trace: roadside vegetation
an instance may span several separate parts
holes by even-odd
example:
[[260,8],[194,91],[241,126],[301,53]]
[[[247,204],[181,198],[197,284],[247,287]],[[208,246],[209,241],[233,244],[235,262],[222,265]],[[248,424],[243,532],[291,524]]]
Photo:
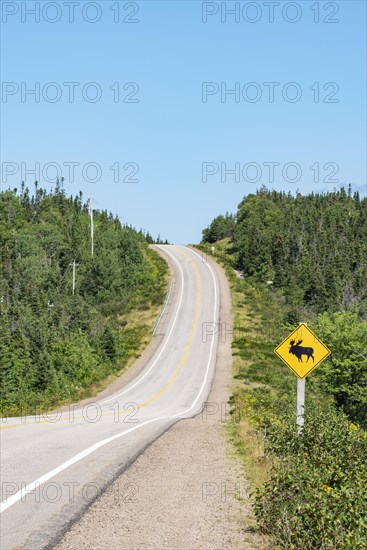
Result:
[[[0,319],[1,415],[10,416],[49,410],[61,404],[92,396],[126,368],[139,355],[149,339],[152,327],[165,295],[167,284],[167,266],[163,259],[147,246],[153,241],[151,236],[122,225],[118,219],[105,211],[94,211],[94,254],[92,258],[90,234],[90,214],[82,196],[67,197],[59,183],[54,192],[49,193],[37,186],[32,196],[23,185],[20,192],[10,190],[0,193]],[[73,265],[74,259],[76,263],[75,292],[73,296]]]
[[[248,196],[240,203],[237,215],[218,216],[204,232],[200,248],[210,255],[213,245],[215,258],[224,266],[231,286],[235,328],[233,346],[235,389],[231,397],[231,421],[228,427],[230,439],[243,459],[253,490],[253,504],[259,527],[270,540],[271,548],[311,550],[364,549],[367,545],[367,200],[343,191],[323,195],[293,196],[261,189],[257,194]],[[307,377],[306,392],[305,427],[301,435],[297,434],[295,419],[296,393],[296,377],[272,351],[300,322],[306,322],[331,349],[333,355]]]

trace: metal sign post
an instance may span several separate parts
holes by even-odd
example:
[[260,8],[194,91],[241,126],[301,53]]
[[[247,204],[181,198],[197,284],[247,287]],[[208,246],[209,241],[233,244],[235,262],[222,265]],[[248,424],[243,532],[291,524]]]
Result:
[[298,433],[301,434],[304,424],[304,416],[305,394],[305,390],[306,378],[301,379],[297,377],[297,394],[296,417],[296,421],[298,428]]
[[[304,418],[305,396],[305,391],[306,377],[302,379],[297,378],[297,391],[296,414],[296,419],[298,434],[301,434],[303,429],[304,423]],[[303,324],[307,327],[307,323]]]

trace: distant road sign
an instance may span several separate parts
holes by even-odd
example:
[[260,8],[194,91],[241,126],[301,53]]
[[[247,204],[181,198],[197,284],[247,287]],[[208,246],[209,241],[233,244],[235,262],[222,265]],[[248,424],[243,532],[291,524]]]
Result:
[[303,322],[274,350],[275,352],[283,361],[300,379],[304,378],[332,353]]

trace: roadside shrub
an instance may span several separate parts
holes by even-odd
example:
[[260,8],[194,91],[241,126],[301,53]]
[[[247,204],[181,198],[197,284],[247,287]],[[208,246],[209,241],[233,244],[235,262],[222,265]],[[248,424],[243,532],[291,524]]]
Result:
[[272,535],[281,548],[309,550],[349,549],[354,550],[365,549],[367,545],[367,434],[357,425],[350,422],[346,415],[329,403],[317,405],[313,403],[307,410],[305,417],[305,425],[301,435],[296,434],[294,417],[284,416],[272,425],[268,431],[266,440],[267,452],[273,458],[273,466],[270,478],[266,484],[256,492],[254,508],[257,519],[264,532]]
[[321,338],[328,343],[332,353],[329,359],[317,369],[316,376],[325,391],[334,396],[337,405],[341,407],[351,420],[367,427],[367,321],[362,321],[357,312],[344,311],[332,314],[324,313],[318,316],[316,329]]

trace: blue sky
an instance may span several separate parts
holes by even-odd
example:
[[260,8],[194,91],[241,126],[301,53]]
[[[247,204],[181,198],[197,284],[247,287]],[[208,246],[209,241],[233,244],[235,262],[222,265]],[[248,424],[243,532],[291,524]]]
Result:
[[[122,221],[181,244],[201,241],[201,230],[219,213],[234,212],[241,199],[262,185],[293,192],[299,189],[302,193],[332,189],[348,183],[366,195],[366,30],[366,3],[362,1],[321,2],[274,2],[274,22],[270,22],[268,2],[205,2],[198,1],[80,2],[74,4],[74,22],[70,22],[70,6],[65,2],[2,2],[2,115],[2,187],[18,187],[23,178],[32,190],[35,175],[24,173],[39,164],[40,184],[51,189],[58,164],[63,174],[67,193],[92,193],[97,206],[117,213]],[[74,103],[70,99],[68,82],[74,82]],[[39,23],[27,10],[39,10]],[[236,16],[222,11],[222,9],[240,9]],[[221,96],[221,91],[236,89],[238,93]],[[274,102],[269,101],[269,88],[274,87]],[[39,97],[24,92],[39,88]],[[70,163],[76,163],[72,182]],[[99,101],[91,102],[97,93],[101,94]],[[206,97],[202,90],[214,90]],[[224,172],[235,168],[236,175]],[[271,166],[275,177],[271,182]]]

